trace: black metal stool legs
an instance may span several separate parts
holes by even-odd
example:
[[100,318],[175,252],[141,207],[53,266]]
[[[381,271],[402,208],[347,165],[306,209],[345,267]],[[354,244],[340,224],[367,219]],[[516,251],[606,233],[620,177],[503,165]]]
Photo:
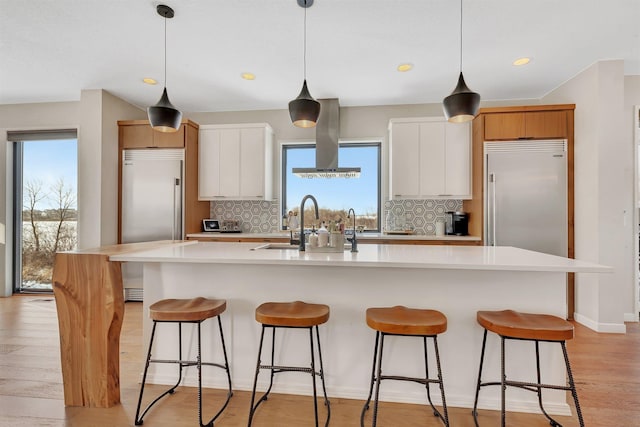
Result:
[[[255,374],[252,392],[248,425],[250,427],[254,418],[255,412],[260,404],[268,399],[268,396],[272,388],[274,375],[283,372],[306,372],[312,375],[315,425],[319,426],[316,383],[316,376],[320,376],[327,413],[325,427],[328,426],[330,417],[330,403],[327,396],[325,383],[321,349],[319,335],[318,326],[315,326],[318,349],[318,361],[320,366],[320,370],[316,372],[315,365],[315,356],[313,326],[309,327],[289,327],[287,328],[299,329],[303,328],[309,330],[310,349],[311,359],[310,367],[282,366],[277,366],[274,364],[275,348],[275,331],[277,327],[286,327],[280,326],[262,325],[262,330],[260,340]],[[268,369],[270,372],[270,381],[268,389],[256,403],[255,400],[258,376],[261,369]],[[261,361],[264,339],[265,328],[272,328],[271,361],[271,365],[262,365]]]
[[[324,374],[323,362],[321,348],[318,326],[316,324],[315,328],[316,332],[316,336],[318,348],[318,352],[320,368],[319,374],[321,381],[323,391],[324,399],[324,404],[327,409],[327,417],[326,421],[325,426],[328,426],[331,414],[330,402],[327,395]],[[311,337],[311,342],[313,345],[313,340]],[[315,379],[315,372],[314,374],[313,374]],[[314,389],[315,391],[315,384]]]
[[584,423],[582,414],[578,399],[577,393],[573,377],[569,360],[566,348],[565,342],[562,340],[561,345],[566,366],[568,379],[569,381],[569,385],[572,395],[576,409],[577,414],[579,421],[580,427],[584,427]]
[[[445,398],[437,339],[436,335],[422,336],[424,335],[407,335],[389,334],[376,331],[376,336],[369,394],[361,412],[360,423],[361,427],[364,427],[364,420],[366,412],[369,408],[375,385],[374,407],[372,418],[372,427],[377,426],[377,419],[379,398],[380,384],[382,380],[388,379],[414,382],[425,385],[428,401],[433,410],[434,416],[440,418],[447,427],[449,426],[448,413]],[[425,362],[425,378],[418,378],[399,376],[382,375],[382,358],[385,335],[422,337],[423,341]],[[437,365],[438,379],[431,379],[429,375],[427,347],[427,338],[430,337],[434,339],[434,346]],[[437,383],[440,389],[443,407],[443,412],[441,413],[432,402],[429,387],[430,383]]]
[[485,328],[483,336],[483,340],[481,352],[479,372],[478,374],[477,385],[475,394],[474,405],[472,412],[474,418],[475,426],[479,427],[477,416],[477,406],[481,384],[481,378],[483,366],[484,357],[486,345],[487,334],[487,330]]
[[380,332],[376,332],[376,338],[374,347],[372,367],[371,373],[370,388],[368,396],[364,406],[361,412],[361,416],[360,421],[361,427],[364,427],[364,420],[365,414],[369,407],[371,399],[376,378],[377,357],[378,351],[378,345],[380,336]]
[[[168,394],[173,394],[180,383],[182,379],[182,374],[183,364],[179,363],[179,374],[177,382],[170,388],[155,398],[145,409],[140,415],[140,411],[149,365],[154,362],[151,359],[153,342],[154,340],[157,323],[155,320],[153,323],[152,329],[143,376],[135,417],[135,425],[142,425],[144,417],[151,407],[161,399]],[[181,335],[181,324],[179,323],[178,337],[179,351],[179,360],[182,360],[182,353],[181,346],[182,342]]]
[[[440,413],[435,407],[431,401],[429,394],[429,383],[426,384],[426,386],[429,398],[429,402],[434,410],[434,415],[437,416],[444,422],[445,426],[449,426],[448,412],[446,402],[443,383],[440,360],[439,351],[437,341],[437,336],[433,336],[434,344],[434,349],[436,358],[438,375],[438,382],[441,394],[442,405],[443,409],[443,414]],[[424,337],[425,358],[426,374],[426,378],[428,382],[429,378],[427,360],[427,348],[426,337]]]
[[[216,363],[206,363],[201,361],[201,321],[187,322],[166,322],[168,323],[178,323],[178,349],[179,354],[177,360],[159,360],[151,359],[152,349],[157,325],[158,321],[154,321],[153,324],[141,387],[136,412],[135,421],[135,425],[142,425],[144,416],[160,399],[168,394],[173,394],[182,380],[182,372],[184,367],[191,366],[196,366],[198,371],[198,416],[200,427],[212,427],[214,422],[227,406],[232,395],[232,388],[230,372],[221,321],[220,317],[217,315],[224,358],[224,365]],[[227,375],[228,385],[228,391],[226,400],[223,406],[207,424],[203,424],[202,413],[202,365],[209,366],[214,366],[225,370]],[[146,382],[147,374],[150,363],[173,363],[177,364],[179,368],[178,379],[174,385],[154,399],[145,409],[140,416],[140,410]],[[183,360],[182,353],[182,323],[197,323],[197,358],[195,361],[189,360],[190,361]]]
[[501,389],[501,426],[506,427],[506,390],[507,386],[517,387],[529,391],[536,392],[538,399],[538,403],[542,413],[547,419],[552,427],[561,427],[561,424],[551,417],[544,408],[542,398],[542,388],[550,389],[571,391],[579,421],[579,426],[584,427],[584,423],[573,378],[566,348],[565,341],[544,341],[549,342],[559,343],[562,347],[568,378],[569,386],[543,384],[541,378],[539,342],[544,340],[526,339],[521,339],[525,341],[532,341],[535,343],[536,365],[536,375],[537,383],[533,383],[518,381],[511,381],[507,379],[505,372],[505,339],[515,339],[513,338],[501,336],[501,377],[499,382],[481,382],[487,334],[487,330],[485,328],[483,339],[478,377],[474,403],[474,407],[472,412],[476,427],[479,427],[477,416],[477,407],[480,388],[486,386],[491,386],[500,385]]

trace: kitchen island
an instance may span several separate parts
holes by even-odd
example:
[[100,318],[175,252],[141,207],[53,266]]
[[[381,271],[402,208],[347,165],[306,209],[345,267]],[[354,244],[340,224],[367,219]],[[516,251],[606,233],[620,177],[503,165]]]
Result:
[[[110,262],[143,262],[144,310],[153,302],[165,298],[188,298],[201,296],[227,299],[228,309],[222,316],[235,389],[251,390],[260,329],[254,318],[255,307],[266,301],[304,301],[328,304],[332,310],[330,320],[320,328],[328,392],[330,396],[366,399],[375,333],[365,324],[365,311],[367,307],[400,305],[441,310],[448,317],[448,331],[439,337],[446,395],[449,406],[472,407],[483,331],[475,322],[476,311],[509,309],[566,316],[566,272],[603,273],[612,271],[609,267],[508,247],[384,245],[361,245],[358,252],[324,253],[302,252],[291,249],[256,249],[258,243],[217,243],[189,242],[147,250],[111,255]],[[417,376],[425,369],[419,343],[395,337],[389,343],[388,356],[397,375]],[[507,373],[510,377],[525,380],[535,378],[535,365],[531,343],[509,343]],[[388,382],[381,391],[381,400],[424,404],[424,388],[412,384]],[[541,352],[544,381],[561,383],[565,381],[564,364],[559,346],[542,346]],[[304,335],[294,336],[299,331],[291,330],[283,335],[288,350],[277,363],[284,364],[306,363],[307,343]],[[290,374],[276,377],[274,391],[310,395],[309,378],[304,375]],[[517,390],[508,390],[508,410],[538,411],[535,394]],[[499,376],[499,339],[490,335],[485,366],[486,378]],[[555,414],[569,414],[565,391],[549,391],[544,394],[546,409]],[[499,386],[482,392],[479,407],[490,409],[499,408]],[[174,331],[164,328],[157,332],[158,345],[164,350],[176,352]],[[154,365],[147,380],[170,384],[175,370]],[[214,339],[204,339],[203,355],[222,357]],[[204,371],[205,385],[224,388],[224,377]],[[214,322],[204,322],[203,337],[215,335]],[[149,337],[151,322],[144,316],[144,345]],[[195,384],[195,372],[188,372],[186,384]]]

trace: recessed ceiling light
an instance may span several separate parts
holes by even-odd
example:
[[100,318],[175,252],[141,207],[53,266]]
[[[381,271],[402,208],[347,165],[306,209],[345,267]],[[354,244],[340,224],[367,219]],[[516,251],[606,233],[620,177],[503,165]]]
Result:
[[398,64],[397,70],[400,72],[405,72],[410,71],[413,67],[413,65],[409,63],[404,63],[399,65]]
[[143,77],[143,82],[150,85],[154,85],[158,83],[157,82],[155,79],[147,77],[145,77],[144,79]]
[[513,63],[514,66],[520,66],[525,65],[529,63],[531,59],[527,57],[523,57],[515,60]]
[[248,72],[245,72],[241,74],[241,77],[246,80],[255,80],[256,76],[252,73]]

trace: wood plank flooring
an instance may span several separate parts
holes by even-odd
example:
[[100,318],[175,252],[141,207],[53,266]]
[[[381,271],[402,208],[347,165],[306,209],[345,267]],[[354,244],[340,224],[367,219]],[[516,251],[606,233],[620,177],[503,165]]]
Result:
[[[57,320],[53,296],[23,295],[0,299],[0,426],[102,427],[133,426],[138,390],[138,379],[144,356],[142,333],[142,303],[127,303],[121,342],[121,405],[109,409],[64,407]],[[576,338],[568,343],[570,356],[586,425],[591,427],[640,426],[640,325],[630,322],[627,334],[599,334],[576,324]],[[257,412],[254,427],[313,426],[312,401],[310,397],[274,394]],[[168,426],[177,427],[197,425],[196,390],[184,387],[151,411],[144,420],[144,426]],[[443,425],[424,406],[382,403],[378,423],[379,427],[414,426],[426,427]],[[358,426],[363,401],[332,398],[331,427]],[[250,395],[246,392],[235,392],[229,406],[215,425],[219,427],[246,427]],[[508,413],[508,426],[533,427],[549,425],[542,416],[533,414]],[[468,408],[450,408],[451,426],[470,427],[474,425]],[[481,426],[496,426],[500,424],[498,412],[481,410],[480,421]],[[214,405],[222,400],[222,391],[205,389],[205,402]],[[565,427],[578,426],[576,418],[558,417]],[[214,407],[205,407],[205,416],[213,413]],[[362,356],[367,364],[370,358],[368,354]]]

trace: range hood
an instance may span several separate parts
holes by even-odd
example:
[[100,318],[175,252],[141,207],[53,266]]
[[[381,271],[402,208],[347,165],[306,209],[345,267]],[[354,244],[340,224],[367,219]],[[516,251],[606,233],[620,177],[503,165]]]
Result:
[[333,99],[320,99],[321,108],[316,127],[316,168],[292,168],[293,175],[303,178],[358,178],[362,169],[359,167],[338,167],[339,131],[340,120],[339,115],[339,100],[335,98]]

